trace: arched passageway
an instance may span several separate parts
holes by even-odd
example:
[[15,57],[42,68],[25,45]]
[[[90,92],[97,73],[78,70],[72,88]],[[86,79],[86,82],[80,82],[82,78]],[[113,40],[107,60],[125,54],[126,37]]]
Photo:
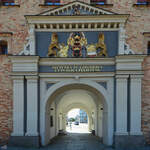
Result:
[[66,115],[68,111],[74,108],[80,108],[86,111],[89,117],[89,129],[95,133],[95,134],[103,139],[103,143],[111,146],[113,139],[113,103],[107,101],[110,99],[109,95],[106,90],[101,86],[95,82],[85,81],[78,83],[75,81],[71,81],[69,82],[59,83],[49,88],[41,104],[41,122],[40,129],[41,131],[42,145],[47,145],[50,141],[50,140],[56,136],[61,132],[61,133],[65,131],[66,127]]

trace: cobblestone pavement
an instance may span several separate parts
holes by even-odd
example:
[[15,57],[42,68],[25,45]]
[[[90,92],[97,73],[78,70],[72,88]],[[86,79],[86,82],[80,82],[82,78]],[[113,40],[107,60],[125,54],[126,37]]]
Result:
[[[90,134],[82,134],[68,133],[70,134],[66,135],[57,136],[48,146],[40,148],[39,150],[113,150],[112,148],[104,146],[101,142],[99,138]],[[8,147],[7,150],[37,150],[39,149],[29,148],[13,147]],[[150,147],[146,147],[148,148],[129,149],[127,150],[150,150]],[[119,150],[121,150],[120,148]]]

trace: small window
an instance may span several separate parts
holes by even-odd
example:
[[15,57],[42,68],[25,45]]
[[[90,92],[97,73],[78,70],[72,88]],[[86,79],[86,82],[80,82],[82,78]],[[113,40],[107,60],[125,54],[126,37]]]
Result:
[[15,5],[15,4],[14,0],[1,0],[2,5],[6,6]]
[[150,40],[148,43],[147,50],[147,54],[150,55]]
[[45,0],[45,4],[48,5],[60,5],[60,0]]
[[7,42],[5,41],[0,41],[0,55],[3,55],[8,53],[8,49]]
[[102,5],[106,4],[106,0],[91,0],[91,4]]
[[150,0],[137,0],[137,4],[140,4],[138,5],[143,4],[141,5],[145,4],[143,5],[150,4]]

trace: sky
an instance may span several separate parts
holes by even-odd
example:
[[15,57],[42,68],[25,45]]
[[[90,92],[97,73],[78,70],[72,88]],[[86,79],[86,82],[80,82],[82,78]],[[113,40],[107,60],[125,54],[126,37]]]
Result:
[[68,115],[67,113],[68,118],[75,118],[77,114],[78,116],[79,114],[79,109],[72,109],[72,110],[68,112]]

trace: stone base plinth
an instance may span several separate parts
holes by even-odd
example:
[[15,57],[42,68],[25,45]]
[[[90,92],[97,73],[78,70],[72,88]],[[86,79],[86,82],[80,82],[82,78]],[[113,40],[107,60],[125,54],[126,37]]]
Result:
[[143,135],[115,135],[114,140],[114,142],[115,140],[114,145],[116,149],[119,148],[125,149],[128,148],[134,148],[143,147],[145,144],[145,139]]
[[8,143],[8,146],[19,146],[28,147],[32,147],[39,148],[40,146],[40,137],[38,136],[11,136]]
[[63,130],[59,130],[58,136],[59,135],[66,135],[66,132]]

